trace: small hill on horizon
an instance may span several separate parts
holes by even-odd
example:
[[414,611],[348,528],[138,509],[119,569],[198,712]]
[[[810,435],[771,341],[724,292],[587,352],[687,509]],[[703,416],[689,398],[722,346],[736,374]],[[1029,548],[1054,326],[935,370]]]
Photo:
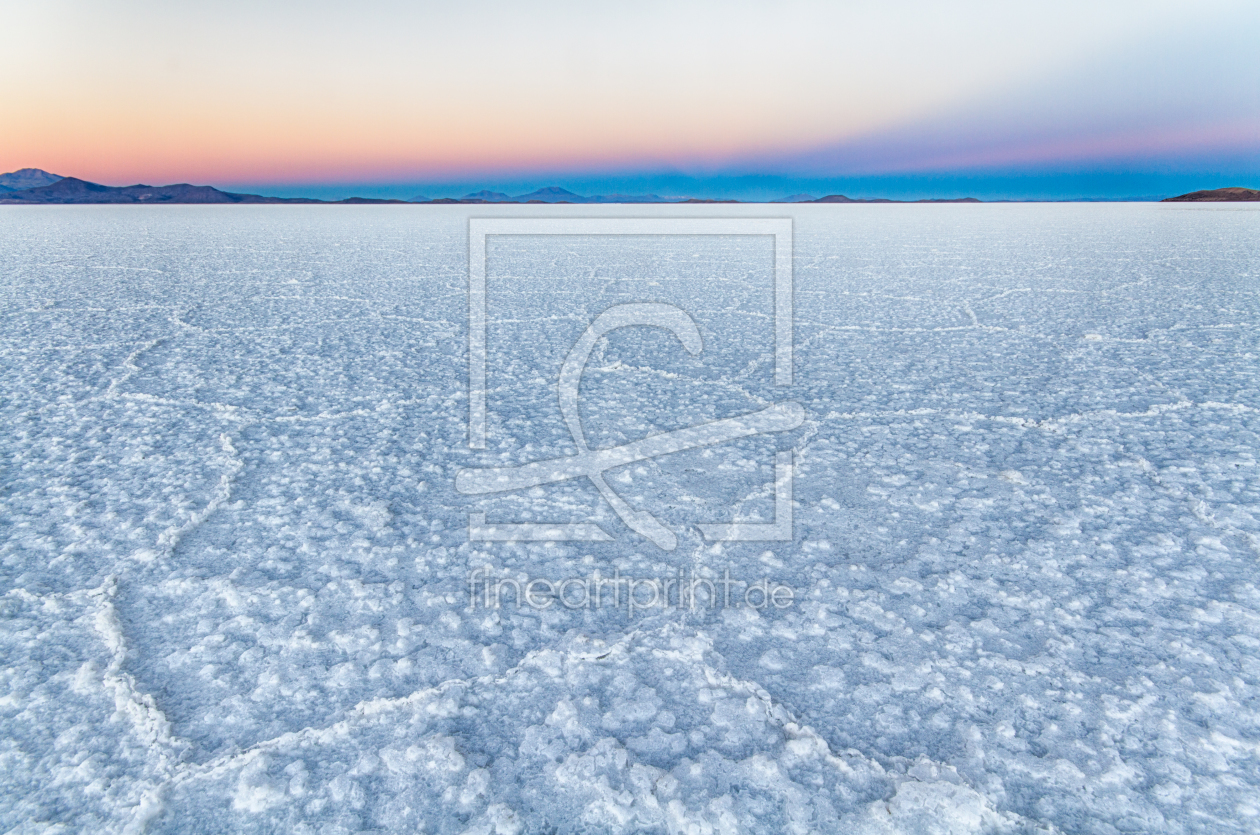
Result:
[[1260,202],[1260,191],[1241,187],[1226,187],[1217,189],[1197,191],[1174,197],[1166,198],[1160,202]]
[[10,173],[0,174],[0,193],[30,189],[50,185],[65,178],[37,168],[24,168]]
[[513,201],[522,202],[536,201],[549,203],[566,202],[586,202],[586,198],[561,187],[555,186],[541,188],[527,194],[514,197]]

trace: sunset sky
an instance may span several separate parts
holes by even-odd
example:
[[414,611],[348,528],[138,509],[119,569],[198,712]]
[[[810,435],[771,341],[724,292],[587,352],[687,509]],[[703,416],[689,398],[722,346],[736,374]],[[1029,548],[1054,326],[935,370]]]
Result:
[[555,183],[582,191],[775,197],[796,191],[905,196],[1134,196],[1227,185],[1260,186],[1260,3],[1219,0],[1115,2],[742,2],[357,2],[0,0],[5,45],[0,58],[0,172],[28,166],[109,184],[192,182],[276,194],[452,197],[480,187],[516,193]]

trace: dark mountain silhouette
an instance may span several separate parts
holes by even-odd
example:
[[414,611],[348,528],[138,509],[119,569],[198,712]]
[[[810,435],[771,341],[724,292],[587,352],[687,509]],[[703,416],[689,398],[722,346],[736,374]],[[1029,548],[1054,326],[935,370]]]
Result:
[[[559,186],[544,187],[528,194],[511,197],[501,192],[483,190],[458,198],[431,199],[417,194],[410,201],[354,197],[333,201],[304,198],[282,198],[223,191],[210,186],[179,184],[162,186],[136,185],[121,187],[106,186],[72,177],[62,178],[39,169],[24,169],[0,176],[0,203],[7,204],[401,204],[409,203],[440,204],[633,204],[656,203],[740,203],[735,199],[663,198],[655,194],[582,196]],[[909,201],[883,199],[855,199],[837,193],[816,199],[804,193],[771,202],[781,203],[981,203],[977,198],[929,199]],[[1191,194],[1169,199],[1173,201],[1192,201],[1257,200],[1260,192],[1238,187]]]
[[[325,202],[330,204],[345,205],[367,205],[390,204],[407,204],[409,201],[397,199],[365,198],[356,196],[335,201],[308,201],[297,198],[285,200],[284,202]],[[264,198],[260,201],[269,202],[278,198]],[[257,197],[254,195],[236,195],[243,197]]]
[[41,169],[31,168],[24,168],[16,171],[0,175],[0,193],[40,187],[52,184],[64,178]]
[[212,187],[181,184],[162,186],[137,185],[122,187],[110,187],[70,177],[43,186],[0,193],[0,203],[9,204],[282,204],[303,204],[320,203],[361,204],[402,203],[406,201],[358,198],[336,201],[324,201],[307,198],[281,198],[225,192]]
[[562,202],[577,203],[589,202],[589,199],[557,186],[543,187],[531,193],[511,198],[517,202],[529,202],[534,201],[550,203],[558,203]]
[[1241,187],[1228,187],[1209,190],[1198,191],[1165,199],[1160,202],[1260,202],[1260,191]]
[[183,184],[160,186],[137,185],[122,187],[110,187],[70,177],[45,186],[10,192],[0,196],[0,202],[35,204],[92,204],[179,203],[202,204],[306,202],[320,202],[302,198],[286,199],[224,192],[212,187]]
[[24,168],[16,171],[0,175],[0,193],[33,188],[50,185],[64,178],[41,169],[31,168]]

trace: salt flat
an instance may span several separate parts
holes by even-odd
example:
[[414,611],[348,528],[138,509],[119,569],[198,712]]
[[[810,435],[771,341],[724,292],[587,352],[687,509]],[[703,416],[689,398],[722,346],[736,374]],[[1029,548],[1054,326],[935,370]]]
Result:
[[[6,207],[0,214],[1,572],[0,829],[23,831],[275,832],[1260,832],[1260,339],[1260,208],[1238,205],[1045,205],[641,207]],[[601,310],[646,299],[687,310],[705,342],[694,356],[662,329],[626,328],[599,342],[582,380],[582,416],[591,447],[605,447],[794,400],[806,409],[800,428],[677,453],[608,472],[609,486],[677,533],[678,548],[665,552],[630,531],[588,480],[475,498],[455,491],[456,471],[571,455],[576,447],[556,404],[556,376],[568,350]],[[773,385],[773,241],[759,236],[502,237],[487,244],[487,450],[468,448],[468,216],[794,217],[795,356],[792,386]],[[733,576],[791,587],[791,606],[487,608],[468,593],[471,570],[498,578]],[[793,542],[708,542],[696,524],[774,519],[775,451],[794,452]],[[610,542],[470,542],[469,513],[500,521],[599,524]]]

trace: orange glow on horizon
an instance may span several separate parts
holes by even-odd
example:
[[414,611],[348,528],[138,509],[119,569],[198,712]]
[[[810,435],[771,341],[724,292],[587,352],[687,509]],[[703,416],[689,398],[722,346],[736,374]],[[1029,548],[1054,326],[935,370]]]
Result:
[[[734,8],[712,0],[648,6],[547,3],[532,7],[490,1],[455,7],[371,0],[353,8],[315,0],[299,12],[282,4],[211,0],[196,7],[145,0],[92,4],[79,0],[16,4],[6,11],[6,48],[0,52],[0,170],[34,167],[111,185],[184,182],[204,184],[424,181],[530,172],[793,170],[794,161],[815,160],[814,175],[1034,163],[1260,144],[1254,121],[1238,124],[1236,114],[1256,112],[1260,65],[1250,48],[1226,48],[1260,25],[1260,7],[1240,0],[1121,0],[1113,4],[1066,0],[1056,8],[968,0],[946,7],[923,0],[839,4],[810,0]],[[1052,130],[1024,130],[1022,122],[1047,95],[1059,103]],[[933,130],[947,124],[963,125],[952,139]],[[1175,66],[1167,61],[1169,42],[1178,44]]]

